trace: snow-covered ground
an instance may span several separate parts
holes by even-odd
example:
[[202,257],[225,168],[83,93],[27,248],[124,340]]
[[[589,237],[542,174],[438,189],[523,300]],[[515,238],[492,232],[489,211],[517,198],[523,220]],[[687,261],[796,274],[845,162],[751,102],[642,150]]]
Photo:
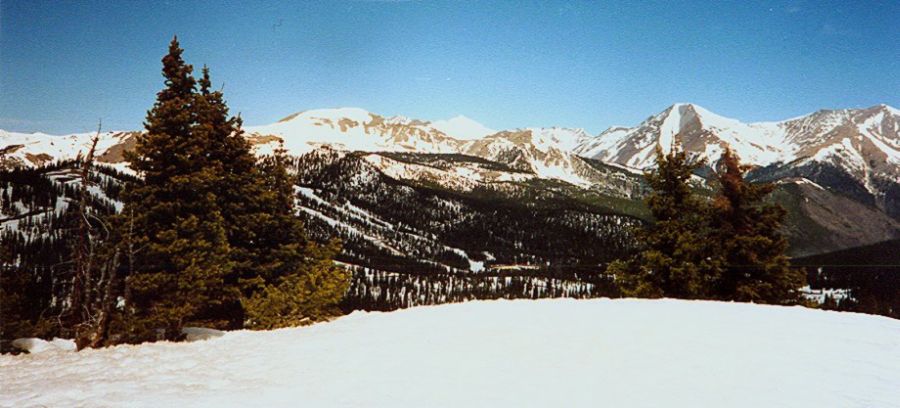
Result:
[[75,352],[51,350],[32,355],[0,356],[0,406],[362,406],[455,407],[464,406],[759,407],[900,407],[900,321],[876,316],[746,304],[666,300],[597,300],[489,301],[409,309],[390,313],[356,313],[329,323],[267,332],[236,331],[209,340],[180,344],[162,343]]

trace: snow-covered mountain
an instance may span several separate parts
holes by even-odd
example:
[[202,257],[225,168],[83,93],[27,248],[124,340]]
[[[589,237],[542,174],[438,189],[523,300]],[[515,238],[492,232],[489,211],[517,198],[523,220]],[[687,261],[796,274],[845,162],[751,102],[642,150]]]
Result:
[[275,136],[283,140],[286,149],[296,156],[307,152],[320,145],[327,145],[344,150],[359,151],[396,151],[434,153],[457,153],[463,142],[447,134],[435,127],[429,122],[400,116],[386,117],[357,108],[340,108],[338,109],[320,109],[301,112],[290,115],[273,124],[261,126],[250,126],[245,128],[245,132],[252,137]]
[[[758,166],[751,176],[763,181],[808,180],[834,194],[841,194],[900,221],[900,111],[884,104],[865,109],[824,110],[809,115],[777,122],[744,123],[717,115],[694,104],[676,104],[632,128],[613,127],[595,136],[580,129],[556,128],[525,128],[495,132],[465,117],[433,122],[399,116],[387,117],[358,108],[318,109],[295,113],[273,124],[246,127],[244,131],[259,155],[269,153],[281,143],[296,157],[325,146],[338,151],[355,151],[403,154],[442,154],[474,156],[497,164],[501,167],[464,160],[372,155],[367,158],[371,165],[395,179],[434,183],[448,189],[470,190],[497,183],[548,180],[598,192],[608,196],[632,200],[640,196],[639,171],[652,165],[655,145],[668,149],[676,139],[689,152],[712,159],[713,165],[726,146],[735,150],[745,162]],[[57,136],[0,131],[0,165],[7,167],[21,165],[30,166],[73,157],[86,151],[92,133]],[[124,167],[121,154],[133,145],[136,132],[103,132],[98,149],[99,160]]]
[[747,163],[764,166],[779,162],[786,163],[799,159],[810,159],[818,161],[838,160],[848,168],[861,170],[868,167],[877,170],[900,165],[900,111],[887,105],[879,105],[864,109],[823,110],[801,117],[775,122],[746,123],[720,116],[694,104],[675,104],[634,127],[613,127],[592,138],[584,139],[574,150],[581,155],[636,168],[645,168],[653,165],[654,151],[656,144],[668,151],[674,140],[686,150],[716,161],[726,146],[730,146]]
[[675,143],[694,155],[706,158],[714,164],[727,146],[733,149],[745,163],[758,166],[757,175],[763,179],[774,180],[792,177],[804,177],[826,187],[879,207],[895,217],[900,216],[900,111],[884,104],[862,109],[821,110],[808,115],[776,122],[745,123],[720,116],[694,104],[675,104],[632,128],[613,127],[594,137],[584,139],[573,151],[584,156],[639,169],[653,166],[655,146],[659,145],[666,151]]
[[[97,132],[72,134],[61,136],[47,134],[38,132],[32,133],[24,133],[10,132],[0,129],[0,167],[33,166],[38,166],[58,160],[73,159],[80,155],[86,155],[90,147],[92,138]],[[129,141],[137,132],[114,131],[101,133],[96,150],[100,162],[114,163],[122,161],[121,153],[130,146]]]
[[761,165],[765,165],[784,159],[794,148],[783,144],[784,134],[776,123],[761,123],[747,124],[717,115],[701,107],[691,104],[675,104],[632,128],[620,127],[612,127],[593,138],[585,139],[574,150],[581,155],[640,169],[653,166],[656,146],[661,145],[666,151],[675,140],[687,151],[718,159],[725,146],[730,146],[746,161]]
[[586,132],[580,129],[556,128],[528,128],[499,132],[464,144],[461,149],[461,153],[507,164],[514,168],[531,172],[543,178],[560,180],[583,187],[587,187],[601,181],[591,178],[594,169],[580,157],[572,152],[578,141],[588,136]]
[[[572,152],[581,140],[591,137],[581,129],[549,128],[535,128],[496,132],[470,119],[461,116],[445,121],[430,122],[398,116],[388,118],[357,108],[309,110],[292,115],[270,125],[246,128],[248,136],[260,142],[258,148],[262,153],[274,147],[278,141],[283,141],[288,151],[295,155],[303,154],[318,146],[326,145],[341,150],[376,152],[449,153],[470,155],[509,165],[516,169],[531,172],[542,178],[561,180],[584,187],[600,181],[592,173],[591,166]],[[396,173],[398,167],[385,168]]]
[[[263,154],[282,140],[291,154],[300,155],[322,145],[329,145],[340,150],[467,154],[493,160],[516,155],[509,163],[534,169],[544,166],[569,171],[563,161],[571,161],[570,153],[636,169],[652,166],[655,145],[660,144],[665,151],[676,139],[687,151],[716,160],[727,145],[736,151],[744,162],[759,166],[811,161],[836,164],[862,179],[874,175],[895,175],[900,164],[900,111],[885,104],[863,109],[823,110],[804,116],[777,122],[746,123],[720,116],[694,104],[675,104],[634,127],[613,127],[594,137],[580,129],[554,128],[528,128],[496,132],[464,116],[432,122],[399,116],[387,117],[357,108],[319,109],[295,113],[273,124],[246,127],[245,132]],[[25,134],[0,130],[0,156],[5,164],[34,165],[54,160],[71,158],[86,150],[92,133],[55,136],[41,133]],[[97,150],[102,153],[125,143],[135,132],[104,132]],[[106,161],[115,162],[121,154],[111,154]],[[570,173],[562,177],[574,179]]]

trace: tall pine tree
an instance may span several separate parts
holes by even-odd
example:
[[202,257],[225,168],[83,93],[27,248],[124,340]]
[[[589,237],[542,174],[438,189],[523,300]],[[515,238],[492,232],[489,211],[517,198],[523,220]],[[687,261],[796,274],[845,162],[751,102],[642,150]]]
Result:
[[715,241],[721,244],[721,252],[727,263],[727,268],[717,288],[719,297],[733,300],[785,304],[799,302],[799,288],[805,284],[805,275],[802,270],[791,268],[786,254],[787,241],[779,232],[786,212],[779,206],[765,203],[764,199],[773,189],[772,184],[754,184],[747,181],[745,175],[750,167],[741,165],[738,158],[730,149],[726,149],[722,157],[718,174],[720,189],[713,203],[713,222],[716,232]]
[[132,271],[127,280],[130,340],[138,341],[158,338],[179,339],[184,323],[195,318],[202,309],[212,307],[230,298],[224,279],[232,270],[224,218],[220,212],[217,187],[222,186],[221,166],[209,157],[207,150],[212,136],[197,131],[198,121],[196,82],[192,75],[192,67],[185,63],[176,37],[170,44],[169,53],[162,59],[165,88],[158,93],[156,102],[147,115],[146,132],[139,136],[134,150],[125,155],[130,167],[142,177],[143,181],[129,185],[123,213],[132,217],[133,229],[130,239],[136,249]]
[[237,329],[243,326],[244,315],[240,302],[241,277],[256,275],[260,261],[254,258],[254,250],[260,243],[254,233],[254,216],[264,210],[260,204],[265,191],[249,141],[244,137],[241,118],[230,115],[222,91],[213,91],[208,67],[204,67],[199,82],[199,91],[196,95],[194,109],[197,114],[197,122],[194,128],[194,135],[208,141],[205,152],[210,165],[220,175],[213,188],[217,193],[217,204],[224,221],[225,233],[231,251],[230,258],[233,263],[231,272],[224,277],[229,296],[221,302],[208,308],[203,314],[222,323],[222,328]]
[[273,327],[329,317],[349,285],[349,275],[331,261],[337,245],[320,246],[308,241],[301,221],[294,212],[293,184],[284,150],[279,148],[274,156],[258,161],[242,131],[240,117],[230,116],[221,91],[213,91],[208,69],[204,68],[199,82],[193,79],[191,66],[184,63],[176,38],[162,64],[167,87],[159,93],[156,104],[148,114],[146,134],[139,137],[135,150],[125,157],[144,180],[129,186],[121,225],[128,225],[128,232],[122,234],[128,247],[122,250],[129,264],[127,293],[131,339],[145,340],[162,332],[167,339],[178,339],[183,324],[189,321],[222,328]]

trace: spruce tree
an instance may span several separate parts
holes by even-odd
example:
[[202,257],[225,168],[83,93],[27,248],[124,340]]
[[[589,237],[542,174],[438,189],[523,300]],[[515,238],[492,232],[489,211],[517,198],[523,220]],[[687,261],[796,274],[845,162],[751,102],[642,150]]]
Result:
[[224,219],[219,209],[216,187],[221,186],[221,168],[205,153],[210,140],[209,135],[197,131],[198,116],[195,80],[192,76],[192,67],[184,62],[178,40],[174,38],[163,61],[164,89],[158,93],[156,102],[147,115],[146,132],[139,136],[134,150],[125,154],[129,165],[144,180],[128,185],[123,213],[133,217],[133,230],[129,239],[137,249],[134,255],[134,268],[127,280],[130,339],[137,341],[159,338],[179,339],[184,323],[197,317],[202,308],[213,306],[227,299],[224,279],[232,270]]
[[[273,155],[258,160],[252,153],[251,145],[243,135],[240,117],[230,117],[221,91],[213,91],[208,68],[203,68],[195,110],[199,113],[195,133],[206,135],[208,160],[215,162],[221,171],[219,205],[224,220],[234,268],[224,281],[232,293],[240,291],[242,301],[233,296],[225,301],[220,309],[209,309],[211,315],[220,315],[228,320],[228,328],[242,328],[247,321],[253,327],[272,327],[296,324],[300,319],[318,320],[336,312],[334,308],[349,284],[349,277],[342,269],[333,267],[331,259],[338,249],[333,244],[322,247],[308,241],[303,225],[294,208],[294,178],[288,172],[289,161],[283,146],[276,149]],[[249,305],[260,305],[250,300],[262,297],[271,300],[277,298],[284,307],[270,307],[249,309]],[[277,324],[258,324],[262,320],[270,320],[276,310],[280,310]]]
[[645,173],[645,178],[652,190],[646,201],[654,220],[647,228],[637,235],[644,249],[634,258],[626,262],[618,261],[610,265],[609,272],[614,274],[625,296],[655,297],[704,298],[712,296],[711,289],[721,273],[721,262],[709,240],[708,212],[706,203],[695,194],[689,182],[694,171],[704,163],[691,162],[684,151],[673,145],[669,153],[664,153],[659,145],[656,149],[656,168]]
[[247,249],[255,262],[253,273],[241,276],[245,295],[243,302],[248,327],[262,329],[291,326],[325,319],[339,313],[336,306],[349,286],[349,272],[333,264],[332,258],[340,250],[337,241],[323,246],[307,240],[302,222],[295,214],[293,178],[287,170],[288,162],[284,149],[279,147],[273,155],[262,159],[259,166],[263,189],[256,202],[260,205],[260,211],[252,216],[251,230],[258,245]]
[[728,265],[717,290],[720,297],[733,300],[784,304],[799,302],[800,293],[798,289],[805,284],[805,275],[801,269],[791,268],[786,254],[787,241],[779,232],[786,212],[779,205],[765,204],[764,199],[774,189],[772,184],[754,184],[747,181],[745,175],[750,167],[741,165],[738,158],[730,149],[726,149],[722,157],[718,174],[720,189],[713,203],[714,225],[716,232],[715,240],[721,244],[721,252]]
[[263,211],[259,203],[265,192],[250,144],[243,134],[241,118],[230,115],[222,91],[213,91],[208,67],[204,67],[199,82],[199,91],[196,96],[194,109],[197,114],[197,122],[193,130],[195,136],[207,140],[205,152],[210,167],[215,169],[220,176],[212,190],[217,191],[217,203],[224,222],[225,233],[231,252],[230,257],[234,267],[224,278],[228,289],[227,296],[221,303],[208,308],[203,313],[224,323],[222,328],[237,329],[242,327],[244,316],[240,302],[240,278],[256,275],[260,261],[255,258],[254,251],[260,244],[254,234],[255,215]]
[[293,178],[288,171],[288,158],[280,147],[273,156],[258,162],[242,132],[240,118],[230,116],[221,91],[213,91],[208,69],[204,68],[199,82],[192,77],[192,67],[181,59],[182,52],[175,38],[162,64],[166,85],[147,117],[146,133],[138,137],[135,149],[126,154],[127,161],[143,180],[129,184],[124,195],[125,207],[117,222],[123,242],[120,253],[129,275],[126,281],[127,316],[125,320],[131,342],[157,338],[179,339],[182,326],[188,322],[233,329],[242,328],[246,322],[253,327],[277,327],[325,318],[337,312],[336,306],[349,285],[349,275],[330,260],[338,249],[336,244],[321,246],[307,240],[304,229],[294,210]]

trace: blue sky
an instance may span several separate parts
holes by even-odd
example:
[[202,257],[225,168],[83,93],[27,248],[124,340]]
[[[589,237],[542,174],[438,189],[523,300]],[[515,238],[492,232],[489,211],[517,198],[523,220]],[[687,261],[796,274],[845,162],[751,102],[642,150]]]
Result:
[[583,127],[594,134],[612,125],[632,125],[676,102],[694,102],[720,114],[748,121],[785,119],[823,108],[860,107],[884,103],[900,106],[900,1],[652,2],[444,2],[422,1],[287,2],[39,1],[0,0],[0,129],[60,133],[92,130],[101,117],[106,129],[138,129],[162,84],[160,61],[173,34],[179,35],[188,63],[211,66],[213,82],[223,87],[233,113],[240,112],[247,125],[267,124],[296,111],[314,108],[355,106],[386,115],[400,114],[421,119],[441,119],[463,114],[496,129],[531,126]]

